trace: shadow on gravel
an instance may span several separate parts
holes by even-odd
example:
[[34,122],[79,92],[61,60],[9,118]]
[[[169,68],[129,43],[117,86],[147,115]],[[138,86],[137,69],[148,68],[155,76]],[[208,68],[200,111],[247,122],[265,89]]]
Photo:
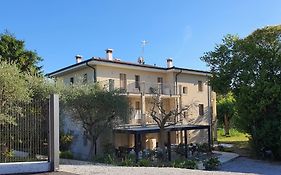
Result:
[[223,164],[220,171],[233,172],[246,173],[250,173],[268,175],[277,175],[281,174],[281,162],[272,162],[257,160],[251,159],[244,157],[240,157],[236,159],[227,163]]
[[77,175],[77,174],[66,172],[46,172],[44,173],[37,173],[32,175]]

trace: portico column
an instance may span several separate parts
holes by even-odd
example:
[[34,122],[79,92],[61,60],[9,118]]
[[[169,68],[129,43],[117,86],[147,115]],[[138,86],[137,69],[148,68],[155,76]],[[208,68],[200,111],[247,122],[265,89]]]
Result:
[[146,125],[145,109],[145,95],[143,91],[141,94],[141,113],[142,125]]

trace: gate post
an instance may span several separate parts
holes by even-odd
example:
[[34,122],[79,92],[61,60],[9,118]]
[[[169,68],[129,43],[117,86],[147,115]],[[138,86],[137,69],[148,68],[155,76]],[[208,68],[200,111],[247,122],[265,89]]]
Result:
[[57,94],[52,94],[51,96],[50,94],[49,109],[49,145],[48,143],[49,151],[49,157],[50,167],[50,171],[57,171],[59,168],[59,95]]

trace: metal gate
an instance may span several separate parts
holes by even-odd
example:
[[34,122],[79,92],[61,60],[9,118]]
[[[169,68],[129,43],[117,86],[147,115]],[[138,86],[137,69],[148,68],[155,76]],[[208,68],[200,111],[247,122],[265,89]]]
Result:
[[58,136],[59,138],[59,104],[58,95],[51,95],[49,100],[34,100],[29,103],[22,103],[6,104],[1,106],[0,111],[0,174],[29,173],[52,171],[58,169],[59,149]]

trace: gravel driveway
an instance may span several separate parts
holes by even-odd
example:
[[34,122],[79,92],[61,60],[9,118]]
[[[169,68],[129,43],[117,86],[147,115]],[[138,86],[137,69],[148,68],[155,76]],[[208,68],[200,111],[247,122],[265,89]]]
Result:
[[278,163],[274,162],[270,162],[272,163],[265,161],[255,160],[243,157],[240,157],[236,159],[227,163],[223,164],[221,168],[221,171],[231,172],[250,173],[268,175],[281,175],[281,162]]
[[91,174],[98,175],[104,174],[107,175],[185,175],[189,174],[200,175],[219,175],[242,174],[252,174],[275,175],[281,175],[281,163],[269,163],[269,162],[250,159],[244,157],[240,157],[236,159],[227,163],[223,164],[220,171],[210,171],[194,170],[174,168],[167,168],[145,167],[124,167],[112,166],[101,164],[98,165],[88,162],[72,160],[61,160],[60,172],[47,173],[43,173],[43,175],[71,175],[78,174],[93,175]]
[[[229,172],[209,171],[194,170],[175,168],[168,168],[146,167],[128,167],[112,166],[102,165],[104,164],[96,165],[92,164],[88,162],[79,161],[67,160],[62,160],[61,163],[60,167],[60,171],[72,173],[77,174],[81,174],[90,175],[95,174],[99,175],[103,174],[108,175],[174,175],[172,174],[179,175],[185,175],[189,174],[200,175],[228,175],[233,174],[233,172]],[[238,173],[236,174],[240,174],[242,173]]]

